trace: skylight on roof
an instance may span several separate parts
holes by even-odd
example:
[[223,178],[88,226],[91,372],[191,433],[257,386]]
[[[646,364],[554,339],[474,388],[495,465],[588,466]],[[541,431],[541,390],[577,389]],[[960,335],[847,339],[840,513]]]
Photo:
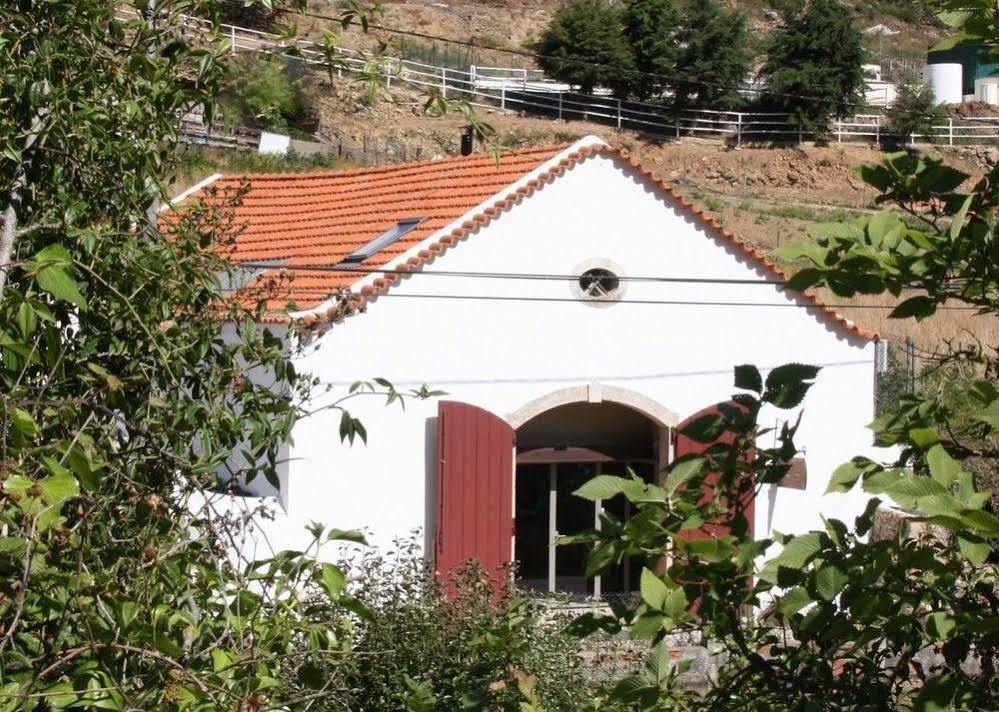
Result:
[[422,222],[424,218],[407,218],[399,221],[382,234],[347,256],[342,262],[347,263],[356,263],[361,262],[369,258],[398,241],[402,237],[412,230]]

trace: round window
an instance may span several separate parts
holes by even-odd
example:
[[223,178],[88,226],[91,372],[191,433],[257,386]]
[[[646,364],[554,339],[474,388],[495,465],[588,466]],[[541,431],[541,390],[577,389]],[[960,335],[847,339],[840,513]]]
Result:
[[579,288],[584,296],[595,299],[605,299],[614,295],[620,288],[620,280],[614,272],[604,268],[592,268],[582,273],[578,280]]

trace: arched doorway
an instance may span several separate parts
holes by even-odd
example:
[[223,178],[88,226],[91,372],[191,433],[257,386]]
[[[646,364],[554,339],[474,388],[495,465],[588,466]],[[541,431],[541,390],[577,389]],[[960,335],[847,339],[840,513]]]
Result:
[[[585,569],[589,547],[585,544],[557,546],[557,538],[600,527],[602,513],[624,522],[631,515],[628,504],[620,497],[608,502],[591,502],[572,495],[586,481],[600,474],[624,476],[630,471],[646,481],[653,481],[669,459],[670,432],[667,424],[630,406],[607,400],[596,401],[567,401],[533,415],[517,427],[514,484],[514,550],[520,586],[531,590],[566,593],[582,596],[602,596],[633,591],[638,588],[640,568],[637,561],[626,560],[600,577],[587,577]],[[549,398],[549,403],[563,399]]]

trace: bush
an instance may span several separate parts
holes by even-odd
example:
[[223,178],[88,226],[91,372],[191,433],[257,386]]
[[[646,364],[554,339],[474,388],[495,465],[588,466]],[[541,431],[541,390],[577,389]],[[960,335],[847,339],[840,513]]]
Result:
[[360,624],[356,632],[358,654],[345,667],[346,708],[371,712],[413,709],[454,710],[468,709],[517,710],[524,699],[517,685],[517,676],[533,675],[537,680],[536,694],[542,710],[574,710],[586,707],[592,691],[580,674],[579,641],[567,632],[563,619],[544,619],[542,605],[508,589],[498,594],[477,568],[469,567],[458,573],[453,592],[447,597],[423,558],[416,536],[397,543],[396,551],[386,553],[373,550],[347,567],[354,595],[373,612],[372,622]]
[[583,93],[591,94],[597,85],[613,88],[618,95],[626,93],[634,60],[623,31],[620,11],[606,0],[572,0],[567,4],[559,7],[533,48],[537,55],[538,66],[553,78],[578,86]]
[[886,128],[893,140],[904,144],[912,134],[923,136],[928,141],[933,142],[932,127],[947,119],[948,115],[945,108],[937,104],[932,88],[911,73],[906,73],[898,84],[898,96],[886,113]]
[[310,90],[308,77],[297,67],[276,58],[257,55],[235,61],[228,79],[222,88],[220,99],[224,120],[229,124],[248,126],[283,133],[307,133],[314,128],[315,116],[309,97]]

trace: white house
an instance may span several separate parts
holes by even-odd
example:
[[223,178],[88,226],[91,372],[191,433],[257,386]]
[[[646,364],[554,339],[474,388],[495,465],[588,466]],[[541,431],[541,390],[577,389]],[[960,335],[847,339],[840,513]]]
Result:
[[[833,468],[855,454],[875,455],[866,426],[874,417],[875,334],[857,327],[809,295],[781,289],[782,273],[754,248],[728,232],[619,150],[590,137],[571,145],[532,148],[500,156],[476,155],[348,172],[214,177],[214,188],[250,184],[237,218],[247,226],[236,242],[235,258],[253,270],[282,270],[291,276],[287,294],[274,301],[273,328],[291,330],[309,345],[298,366],[334,388],[311,404],[315,409],[344,394],[351,382],[381,377],[403,390],[426,385],[447,395],[386,406],[382,397],[358,397],[348,407],[367,426],[367,444],[340,444],[338,412],[321,411],[297,424],[282,477],[281,516],[263,525],[272,548],[295,545],[309,521],[370,530],[372,542],[382,545],[416,528],[424,531],[426,552],[444,567],[474,555],[489,566],[516,558],[526,585],[583,592],[622,590],[635,584],[627,567],[596,582],[584,579],[582,550],[552,547],[552,537],[593,525],[595,507],[570,493],[595,472],[622,472],[626,466],[649,478],[675,455],[675,426],[702,409],[731,398],[734,365],[752,362],[763,370],[792,361],[820,365],[823,369],[805,402],[799,437],[808,477],[802,488],[770,486],[755,502],[754,531],[761,536],[820,527],[819,514],[852,520],[865,501],[862,495],[823,495]],[[342,319],[330,294],[347,287],[359,298],[359,312]],[[280,310],[286,296],[297,305],[290,314]]]

